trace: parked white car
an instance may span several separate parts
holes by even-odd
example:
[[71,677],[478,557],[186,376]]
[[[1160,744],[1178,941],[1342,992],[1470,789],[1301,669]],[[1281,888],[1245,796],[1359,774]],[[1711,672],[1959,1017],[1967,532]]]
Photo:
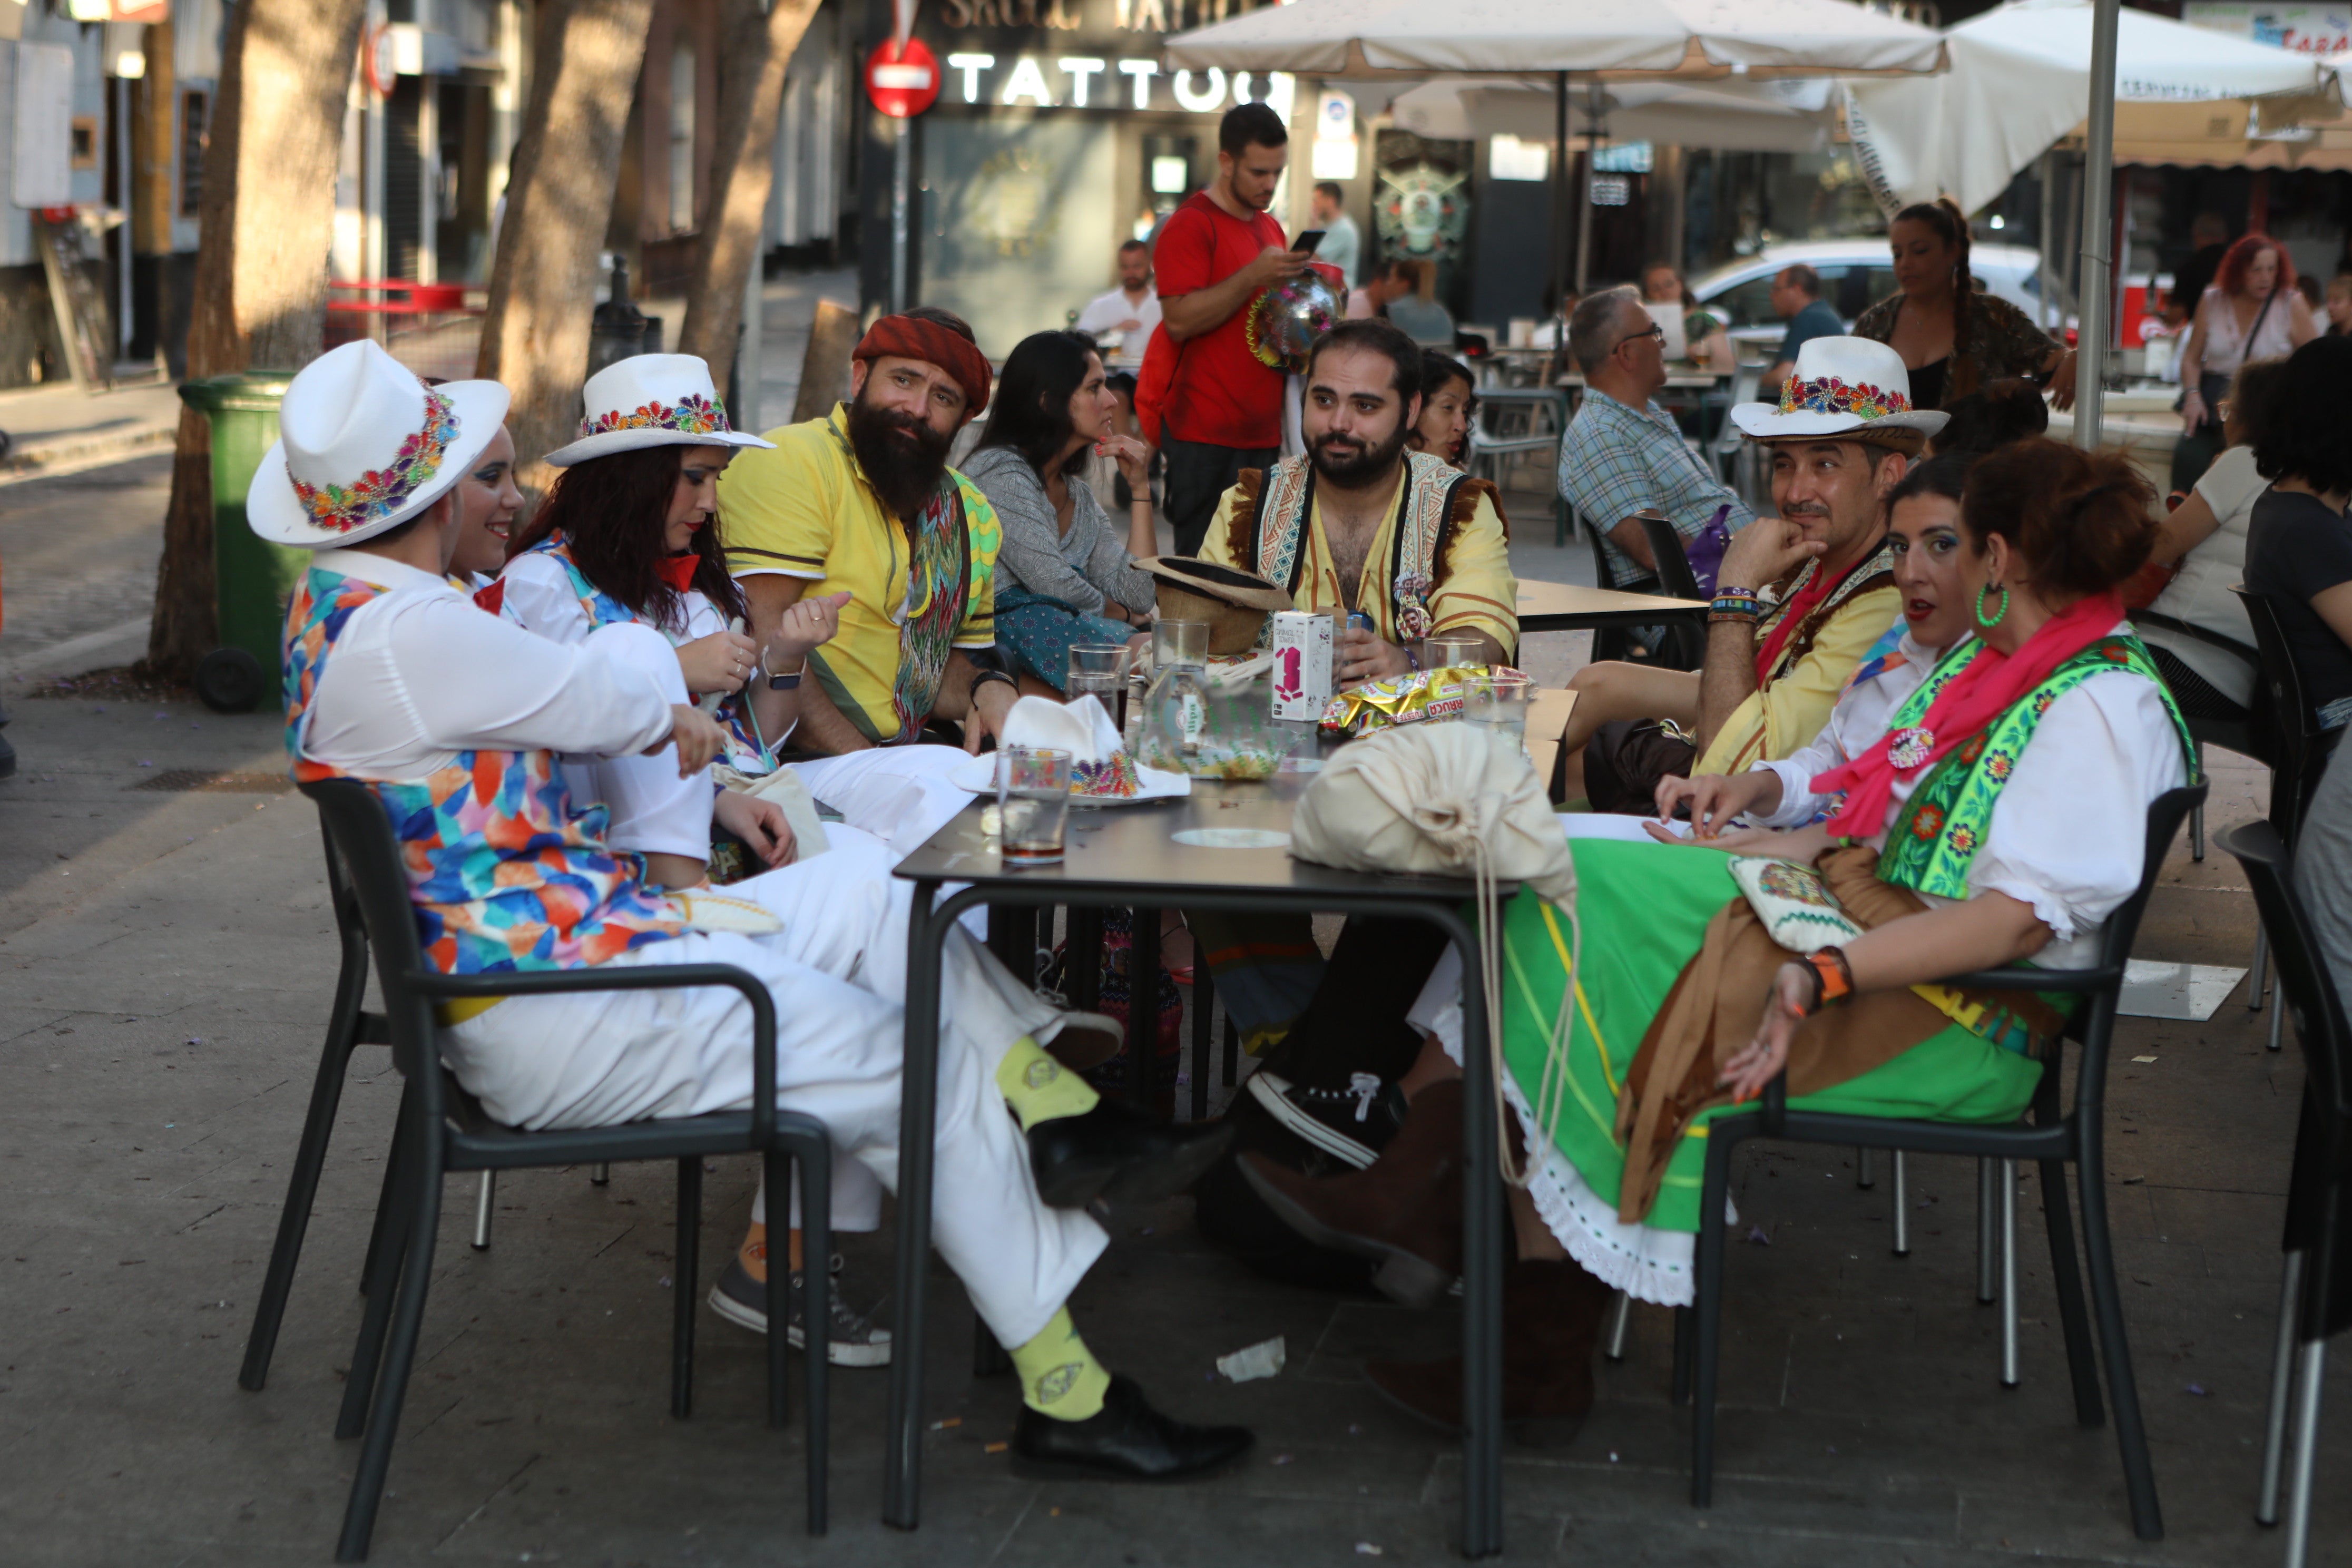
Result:
[[[1787,322],[1772,310],[1769,296],[1773,279],[1787,266],[1799,262],[1811,267],[1822,279],[1823,297],[1849,326],[1865,309],[1896,291],[1888,244],[1883,237],[1777,245],[1694,280],[1691,289],[1702,306],[1726,317],[1735,341],[1763,345],[1768,353],[1781,340]],[[2039,309],[2039,253],[2029,247],[1978,243],[1970,248],[1970,268],[1986,289],[2033,315]]]

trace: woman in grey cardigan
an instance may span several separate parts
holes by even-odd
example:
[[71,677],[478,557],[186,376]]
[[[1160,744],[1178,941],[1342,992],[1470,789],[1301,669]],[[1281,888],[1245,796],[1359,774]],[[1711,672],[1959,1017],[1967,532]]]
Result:
[[[1022,341],[1005,362],[979,444],[960,469],[989,500],[1003,529],[994,591],[997,640],[1019,671],[1060,692],[1066,683],[1068,651],[1073,645],[1124,642],[1149,622],[1155,597],[1152,579],[1131,563],[1158,552],[1147,474],[1150,448],[1117,429],[1118,399],[1105,385],[1105,368],[1091,340],[1066,331],[1045,331]],[[1122,538],[1080,476],[1091,453],[1113,457],[1135,497]]]

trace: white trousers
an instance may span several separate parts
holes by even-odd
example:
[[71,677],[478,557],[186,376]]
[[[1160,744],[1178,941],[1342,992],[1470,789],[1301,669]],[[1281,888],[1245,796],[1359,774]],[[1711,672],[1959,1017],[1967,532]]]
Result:
[[[633,951],[611,962],[637,967],[718,961],[743,967],[766,984],[778,1005],[778,1105],[822,1119],[837,1149],[893,1191],[897,1185],[908,886],[887,875],[893,856],[873,841],[844,833],[830,854],[732,886],[785,921],[782,934],[694,933]],[[1049,1038],[1060,1017],[959,930],[944,942],[934,1194],[934,1241],[1003,1344],[1023,1344],[1040,1331],[1108,1243],[1104,1230],[1082,1212],[1049,1209],[1036,1194],[1024,1139],[993,1079],[1010,1043],[1025,1034]],[[702,989],[511,998],[442,1034],[445,1059],[492,1115],[513,1126],[556,1127],[695,1114],[749,1105],[752,1082],[749,1005],[732,989]]]

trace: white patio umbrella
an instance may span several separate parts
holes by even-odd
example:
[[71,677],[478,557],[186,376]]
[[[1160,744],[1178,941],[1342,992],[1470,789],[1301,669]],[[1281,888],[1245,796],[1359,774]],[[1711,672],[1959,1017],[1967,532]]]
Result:
[[[1990,201],[2057,141],[2081,134],[2091,100],[2094,8],[2089,0],[2015,0],[1949,29],[1950,70],[1929,82],[1848,84],[1849,122],[1863,165],[1884,202],[1897,205],[1948,195],[1970,213]],[[2114,157],[2126,162],[2237,162],[2246,152],[2250,129],[2273,132],[2320,111],[2337,112],[2334,70],[2323,61],[2126,8],[2117,16]]]
[[[1280,71],[1339,79],[1377,79],[1457,73],[1524,79],[1536,72],[1549,75],[1553,89],[1555,212],[1565,206],[1570,76],[1598,93],[1602,80],[1708,81],[1749,77],[1918,75],[1944,68],[1942,40],[1934,31],[1839,0],[1296,0],[1175,36],[1164,47],[1173,68]],[[1589,256],[1590,203],[1577,203],[1576,283],[1581,287]]]
[[[1601,96],[1608,133],[1614,140],[1741,152],[1819,153],[1832,146],[1837,124],[1836,84],[1829,79],[1733,79],[1715,81],[1622,81],[1610,84]],[[1460,140],[1510,135],[1525,141],[1547,140],[1555,132],[1554,91],[1551,83],[1525,83],[1453,76],[1433,79],[1398,96],[1389,107],[1397,126],[1432,139]]]
[[1937,70],[1942,63],[1939,37],[1932,31],[1838,0],[1297,0],[1178,35],[1166,42],[1168,59],[1176,68],[1288,71],[1328,78],[1359,79],[1402,74],[1569,72],[1609,78],[1915,73]]

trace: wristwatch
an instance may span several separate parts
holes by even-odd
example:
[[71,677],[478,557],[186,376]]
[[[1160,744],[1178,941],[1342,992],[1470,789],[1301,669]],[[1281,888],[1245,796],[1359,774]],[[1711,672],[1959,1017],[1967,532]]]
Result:
[[808,662],[805,655],[801,668],[789,673],[780,673],[766,669],[764,648],[761,657],[762,671],[766,673],[768,685],[771,690],[793,690],[798,688],[806,670]]

